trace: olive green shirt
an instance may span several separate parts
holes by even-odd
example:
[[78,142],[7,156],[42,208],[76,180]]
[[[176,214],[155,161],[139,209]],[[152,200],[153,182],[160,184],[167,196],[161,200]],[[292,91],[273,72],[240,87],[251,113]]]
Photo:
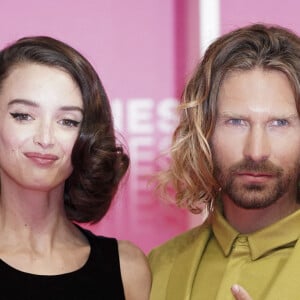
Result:
[[[212,222],[212,234],[207,244],[206,249],[203,254],[194,280],[191,299],[215,300],[233,300],[230,290],[230,288],[234,283],[238,283],[247,289],[253,299],[265,299],[265,297],[280,271],[287,261],[299,236],[300,230],[300,211],[298,211],[272,225],[251,234],[246,235],[240,234],[228,224],[221,214],[217,212],[213,215]],[[200,299],[197,295],[201,295]]]
[[221,300],[233,299],[230,290],[231,284],[238,283],[244,286],[250,293],[254,300],[300,300],[300,241],[298,241],[300,234],[300,209],[292,214],[272,225],[249,235],[241,235],[226,222],[220,213],[216,212],[211,219],[211,222],[206,222],[202,225],[180,235],[151,251],[149,258],[150,265],[153,275],[153,280],[150,300]]

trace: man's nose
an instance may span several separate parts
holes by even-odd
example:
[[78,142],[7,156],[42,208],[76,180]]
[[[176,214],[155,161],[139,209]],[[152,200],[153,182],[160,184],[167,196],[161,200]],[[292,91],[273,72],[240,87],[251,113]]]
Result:
[[245,157],[254,161],[261,161],[265,160],[269,157],[271,148],[269,138],[265,128],[264,127],[259,125],[254,125],[256,126],[251,127],[247,135],[246,141],[244,147],[244,155]]

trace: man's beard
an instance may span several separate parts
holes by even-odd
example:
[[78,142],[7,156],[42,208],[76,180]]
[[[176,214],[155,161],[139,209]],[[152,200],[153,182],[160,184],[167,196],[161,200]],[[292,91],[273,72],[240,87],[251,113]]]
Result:
[[[249,159],[238,162],[229,168],[230,169],[225,170],[221,167],[218,161],[215,161],[215,169],[214,173],[223,193],[227,195],[237,206],[246,209],[256,209],[269,207],[273,204],[285,194],[291,190],[297,192],[297,184],[299,177],[299,164],[295,165],[295,169],[291,169],[286,174],[283,169],[275,165],[269,161],[256,162],[250,159]],[[264,182],[243,183],[239,181],[238,174],[240,173],[258,173],[267,174],[272,177]],[[295,188],[291,187],[295,184]]]

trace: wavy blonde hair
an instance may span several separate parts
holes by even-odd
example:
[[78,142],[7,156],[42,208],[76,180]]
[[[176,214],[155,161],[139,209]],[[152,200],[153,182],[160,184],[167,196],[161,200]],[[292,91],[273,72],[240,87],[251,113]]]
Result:
[[283,72],[289,80],[294,91],[297,108],[299,113],[300,50],[300,38],[295,34],[286,28],[261,24],[255,24],[250,26],[237,29],[221,37],[211,44],[183,91],[182,100],[179,106],[180,121],[173,136],[170,152],[170,164],[168,169],[160,173],[157,188],[165,195],[169,193],[170,187],[175,196],[175,200],[178,206],[187,208],[194,213],[200,213],[204,207],[211,207],[214,199],[218,194],[219,186],[215,179],[213,160],[210,144],[210,138],[214,130],[217,108],[218,92],[224,78],[229,72],[250,70],[257,67],[267,70],[275,70]]

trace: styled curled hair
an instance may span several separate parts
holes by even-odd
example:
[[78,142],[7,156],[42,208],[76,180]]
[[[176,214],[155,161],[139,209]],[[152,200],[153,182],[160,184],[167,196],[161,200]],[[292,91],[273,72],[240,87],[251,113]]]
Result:
[[213,175],[214,169],[210,144],[210,138],[213,132],[216,119],[218,94],[222,81],[229,72],[250,70],[256,68],[260,68],[264,70],[276,70],[284,73],[290,82],[294,92],[298,112],[300,112],[300,83],[300,38],[288,29],[281,27],[262,24],[256,24],[241,28],[224,35],[211,44],[183,91],[182,100],[179,106],[180,119],[179,124],[174,133],[171,149],[170,168],[160,174],[158,187],[164,194],[170,190],[175,191],[175,200],[178,205],[184,207],[195,213],[199,213],[206,205],[211,206],[213,199],[218,195],[219,187]]
[[23,37],[0,51],[0,89],[5,79],[10,73],[13,67],[25,63],[33,63],[61,69],[69,74],[80,89],[82,95],[84,114],[79,134],[72,151],[72,158],[73,172],[65,182],[64,197],[65,210],[68,218],[73,221],[82,222],[97,222],[105,215],[109,208],[119,184],[129,165],[129,158],[121,145],[117,145],[114,130],[112,115],[108,97],[96,72],[92,66],[80,53],[70,46],[53,38],[44,36]]

